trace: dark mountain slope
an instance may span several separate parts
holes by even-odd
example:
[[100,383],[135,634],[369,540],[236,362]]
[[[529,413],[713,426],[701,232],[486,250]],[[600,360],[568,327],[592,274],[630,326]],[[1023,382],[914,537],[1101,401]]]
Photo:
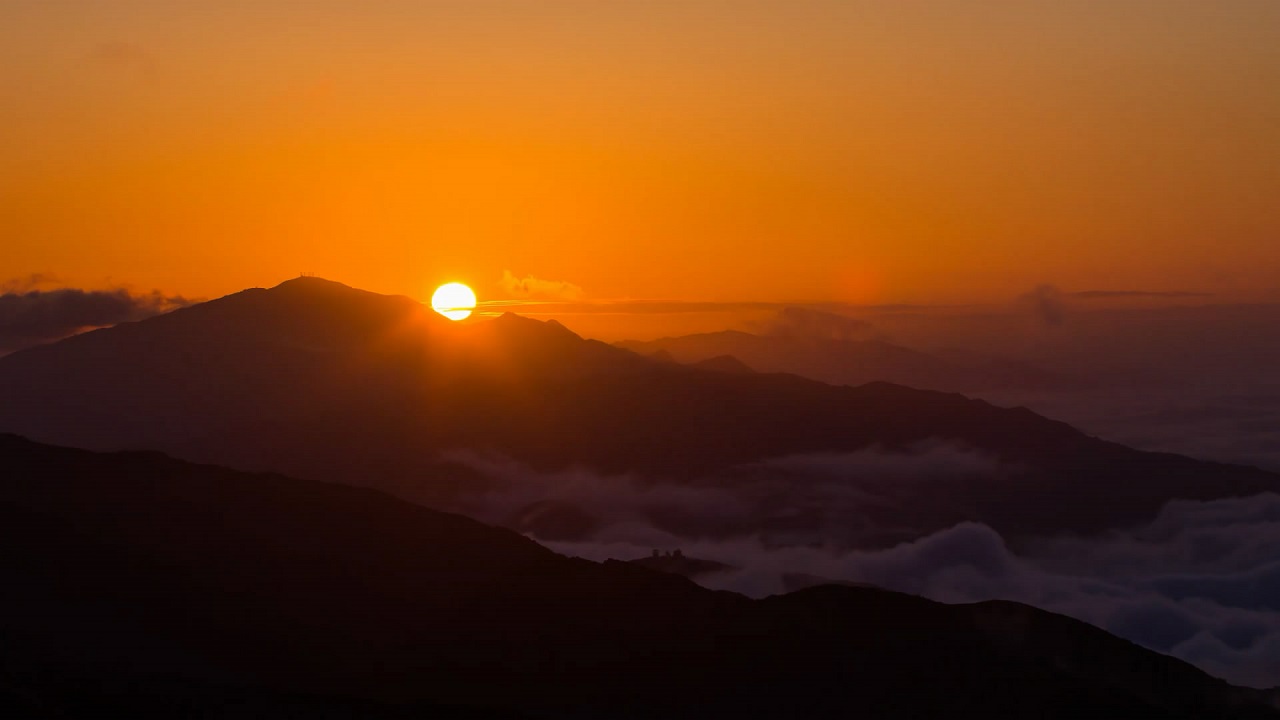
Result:
[[103,455],[39,445],[0,435],[0,639],[0,700],[60,717],[100,717],[102,707],[179,708],[168,716],[217,717],[209,708],[264,706],[323,717],[449,717],[439,707],[520,713],[544,717],[913,717],[934,716],[1029,717],[1269,718],[1265,694],[1228,686],[1179,661],[1152,653],[1075,621],[1016,605],[949,606],[879,590],[825,587],[762,601],[702,589],[681,578],[614,561],[600,565],[557,555],[513,533],[405,503],[372,491],[184,464],[150,452]]
[[794,454],[909,449],[921,442],[941,439],[995,456],[1009,469],[1003,478],[960,488],[962,495],[938,499],[943,512],[922,508],[934,524],[973,518],[1006,531],[1088,531],[1146,519],[1171,497],[1206,499],[1277,488],[1276,476],[1256,470],[1138,452],[1103,442],[1023,409],[1003,409],[955,395],[879,383],[839,388],[793,376],[719,372],[662,363],[574,335],[562,326],[508,315],[488,321],[450,323],[412,300],[367,293],[315,278],[301,278],[271,289],[247,291],[144,321],[101,330],[0,358],[0,428],[38,439],[96,449],[155,448],[194,460],[352,483],[371,482],[402,496],[440,506],[489,482],[466,469],[440,470],[441,452],[463,449],[498,453],[544,471],[577,466],[675,481],[717,476],[738,465]]

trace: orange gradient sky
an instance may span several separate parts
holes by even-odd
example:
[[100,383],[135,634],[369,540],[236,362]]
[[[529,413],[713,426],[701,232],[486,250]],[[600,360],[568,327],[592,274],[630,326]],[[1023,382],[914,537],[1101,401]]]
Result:
[[0,7],[0,276],[52,273],[63,283],[91,287],[115,284],[209,297],[310,272],[368,289],[426,299],[438,283],[463,279],[485,299],[505,297],[503,271],[572,284],[575,298],[745,302],[951,303],[1004,301],[1042,282],[1076,290],[1188,290],[1244,297],[1274,297],[1280,276],[1280,7],[1276,0],[1021,0],[1017,2],[753,2],[507,2],[13,1]]

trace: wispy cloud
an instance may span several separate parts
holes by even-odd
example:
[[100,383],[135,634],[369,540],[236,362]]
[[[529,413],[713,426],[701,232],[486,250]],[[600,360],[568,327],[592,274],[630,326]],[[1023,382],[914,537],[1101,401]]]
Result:
[[1019,304],[1029,310],[1033,316],[1046,326],[1061,326],[1066,320],[1066,306],[1063,293],[1053,285],[1043,284],[1018,297]]
[[544,280],[527,274],[524,278],[516,277],[510,270],[504,270],[503,276],[499,284],[506,293],[513,298],[528,300],[555,300],[574,301],[582,299],[584,295],[583,289],[578,285],[565,281]]
[[15,293],[24,293],[51,284],[58,283],[58,278],[50,273],[32,273],[27,275],[0,282],[0,293],[6,294]]
[[[498,309],[529,315],[565,315],[588,314],[646,315],[667,314],[758,312],[783,312],[797,308],[817,310],[834,313],[845,311],[865,311],[885,313],[925,311],[944,308],[940,306],[903,304],[863,305],[829,302],[699,301],[610,299],[571,301],[511,299],[507,300],[486,300],[479,303],[481,308]],[[967,306],[946,306],[948,310]]]

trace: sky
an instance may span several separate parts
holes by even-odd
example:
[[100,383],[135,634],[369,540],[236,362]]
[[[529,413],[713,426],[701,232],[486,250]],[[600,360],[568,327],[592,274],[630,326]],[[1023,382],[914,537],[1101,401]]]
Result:
[[1280,298],[1280,6],[1275,0],[1063,0],[891,2],[841,1],[520,2],[332,1],[8,0],[0,5],[0,280],[40,273],[77,288],[126,287],[199,299],[312,273],[371,290],[426,299],[440,282],[465,281],[485,300],[508,298],[698,302],[977,303],[1009,300],[1043,283],[1073,291],[1195,292],[1240,299]]

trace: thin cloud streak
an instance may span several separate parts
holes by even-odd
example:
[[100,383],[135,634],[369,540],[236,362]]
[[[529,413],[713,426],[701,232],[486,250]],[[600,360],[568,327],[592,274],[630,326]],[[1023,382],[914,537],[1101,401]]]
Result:
[[891,312],[905,312],[949,309],[961,309],[972,306],[959,305],[951,306],[902,304],[865,305],[825,302],[705,301],[616,300],[570,301],[535,301],[514,299],[516,300],[485,300],[478,303],[478,309],[507,311],[527,315],[599,315],[606,314],[629,315],[705,313],[728,313],[758,311],[783,311],[793,308],[818,309],[830,312],[850,311]]
[[1127,298],[1140,299],[1150,298],[1155,299],[1200,298],[1215,297],[1214,293],[1186,291],[1154,291],[1132,290],[1093,290],[1089,291],[1078,291],[1069,294],[1073,297],[1084,299],[1123,299]]
[[527,275],[523,278],[518,278],[510,270],[504,270],[503,276],[499,284],[507,294],[515,298],[527,300],[556,300],[573,301],[580,300],[584,294],[583,288],[575,284],[565,281],[556,281],[537,278],[532,275]]
[[[795,308],[836,313],[874,312],[885,313],[982,311],[988,313],[1009,314],[1009,307],[998,304],[971,304],[901,303],[861,304],[833,301],[796,300],[788,301],[703,301],[681,300],[548,298],[519,297],[507,299],[486,299],[478,303],[478,308],[516,312],[521,314],[590,315],[618,314],[625,315],[750,312],[755,311],[785,311]],[[1018,304],[1024,311],[1029,310],[1046,324],[1061,324],[1066,318],[1065,299],[1102,300],[1151,299],[1155,300],[1202,299],[1218,297],[1215,293],[1184,291],[1094,290],[1066,292],[1046,283],[1018,297]]]

